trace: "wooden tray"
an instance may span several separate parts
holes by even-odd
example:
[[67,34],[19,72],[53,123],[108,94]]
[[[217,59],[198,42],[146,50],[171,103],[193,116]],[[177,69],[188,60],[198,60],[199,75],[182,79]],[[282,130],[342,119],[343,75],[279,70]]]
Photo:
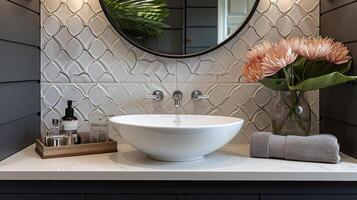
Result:
[[40,139],[39,138],[36,142],[36,149],[35,147],[36,152],[40,155],[42,159],[54,158],[65,157],[73,156],[86,155],[95,154],[106,153],[117,152],[117,142],[112,140],[108,141],[109,142],[95,143],[89,143],[73,145],[64,146],[56,147],[48,147],[44,145]]

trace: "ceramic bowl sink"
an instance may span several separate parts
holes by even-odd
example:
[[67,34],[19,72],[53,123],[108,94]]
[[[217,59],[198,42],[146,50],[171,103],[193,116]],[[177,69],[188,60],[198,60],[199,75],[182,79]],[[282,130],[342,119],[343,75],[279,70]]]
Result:
[[238,118],[218,116],[198,115],[161,115],[150,114],[146,115],[128,115],[113,117],[109,120],[120,133],[120,136],[127,142],[139,150],[147,154],[154,159],[164,161],[191,161],[201,159],[206,155],[220,149],[237,135],[243,124],[244,120]]

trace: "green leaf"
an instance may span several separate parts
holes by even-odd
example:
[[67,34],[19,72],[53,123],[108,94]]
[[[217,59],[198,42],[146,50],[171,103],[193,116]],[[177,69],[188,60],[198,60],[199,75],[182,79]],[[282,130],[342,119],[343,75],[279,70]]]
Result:
[[313,78],[310,78],[295,86],[289,86],[290,91],[291,90],[298,90],[307,91],[320,89],[340,84],[350,81],[356,80],[357,76],[346,76],[339,72],[334,72],[332,73],[321,76]]
[[294,71],[294,73],[298,80],[306,80],[310,78],[318,77],[329,74],[335,72],[339,72],[342,74],[346,73],[350,68],[352,63],[351,61],[347,63],[338,65],[327,61],[321,60],[309,60],[303,57],[299,56],[296,61],[292,64],[292,67]]
[[103,2],[105,6],[108,10],[111,17],[117,26],[127,34],[134,38],[145,39],[162,36],[163,29],[168,27],[170,27],[163,22],[169,15],[169,11],[167,7],[167,0],[104,0]]
[[268,77],[261,80],[260,83],[269,88],[273,90],[286,91],[288,91],[289,90],[286,79],[284,78],[268,78]]

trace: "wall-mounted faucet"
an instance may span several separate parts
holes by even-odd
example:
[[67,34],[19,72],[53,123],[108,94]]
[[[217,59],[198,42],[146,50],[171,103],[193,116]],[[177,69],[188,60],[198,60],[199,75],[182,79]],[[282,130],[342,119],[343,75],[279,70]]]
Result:
[[147,99],[151,99],[158,102],[163,100],[164,96],[164,93],[162,91],[158,90],[155,91],[151,94],[153,95],[145,95],[146,100]]
[[203,99],[209,99],[209,95],[203,95],[201,91],[197,90],[196,90],[192,92],[191,95],[191,99],[194,101],[199,101]]
[[181,105],[181,101],[183,97],[183,93],[181,91],[177,90],[173,93],[174,104],[175,108],[179,108]]

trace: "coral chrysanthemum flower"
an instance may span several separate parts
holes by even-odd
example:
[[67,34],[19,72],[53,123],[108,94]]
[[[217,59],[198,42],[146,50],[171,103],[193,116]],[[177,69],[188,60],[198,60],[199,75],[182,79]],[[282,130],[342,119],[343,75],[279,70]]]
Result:
[[338,65],[346,63],[351,60],[348,49],[341,42],[336,42],[330,38],[323,38],[319,37],[310,39],[304,38],[295,38],[283,39],[277,43],[264,42],[261,44],[255,46],[247,55],[247,62],[242,70],[242,74],[247,82],[256,82],[265,78],[271,76],[287,66],[295,62],[298,56],[304,57],[309,60],[320,60],[330,62]]
[[262,73],[261,60],[257,59],[253,60],[252,60],[245,65],[242,70],[242,74],[246,81],[249,82],[256,82],[262,79],[263,78]]
[[284,42],[279,42],[279,43],[274,45],[274,46],[268,54],[263,58],[262,67],[263,77],[267,77],[272,75],[276,73],[282,69],[295,61],[298,55],[294,53],[290,46],[288,45]]
[[282,42],[278,44],[271,44],[267,42],[263,42],[263,43],[256,46],[247,55],[247,62],[242,71],[243,76],[247,82],[256,82],[274,74],[283,68],[292,63],[296,60],[297,56],[287,44]]
[[287,39],[286,42],[293,50],[297,54],[310,60],[313,60],[324,59],[331,51],[333,40],[332,40],[328,38],[320,38],[306,39],[290,38],[292,39]]
[[343,64],[349,62],[349,60],[353,57],[349,56],[349,51],[346,46],[339,42],[333,42],[331,50],[327,55],[326,58],[327,61],[332,62],[339,65],[339,64]]
[[272,49],[272,45],[271,44],[267,42],[262,42],[264,43],[255,46],[251,51],[247,53],[247,63],[243,66],[242,73],[243,76],[247,82],[256,82],[262,79],[263,78],[262,65],[262,61],[266,54]]
[[255,46],[254,47],[251,51],[247,53],[247,60],[251,60],[250,61],[257,59],[260,59],[266,56],[264,55],[268,53],[269,53],[272,48],[272,44],[266,41],[262,42],[262,43]]
[[320,38],[306,39],[292,38],[286,39],[286,42],[297,54],[310,60],[325,60],[337,64],[343,64],[348,62],[351,58],[349,55],[349,51],[346,46],[339,42],[335,42],[332,38],[324,38],[318,37]]

